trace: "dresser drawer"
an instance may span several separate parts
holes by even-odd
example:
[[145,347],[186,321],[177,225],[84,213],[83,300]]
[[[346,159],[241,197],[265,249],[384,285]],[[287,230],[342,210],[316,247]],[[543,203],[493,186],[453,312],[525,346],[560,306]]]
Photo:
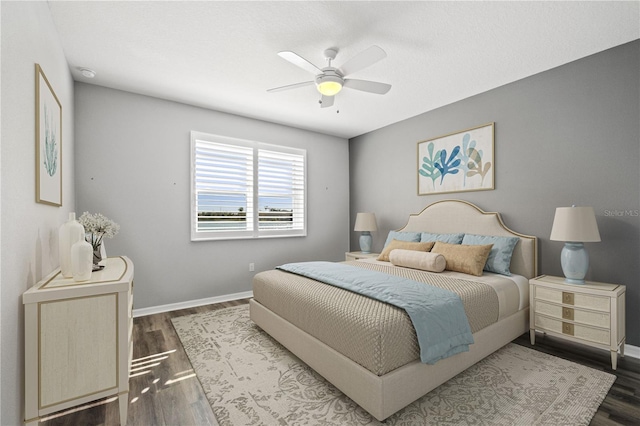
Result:
[[545,330],[550,331],[584,340],[591,342],[607,345],[610,345],[610,334],[609,330],[605,330],[582,325],[540,315],[536,314],[535,317],[535,325],[536,329]]
[[606,312],[610,312],[610,298],[586,294],[572,292],[562,291],[554,289],[536,286],[535,291],[535,298],[538,300],[542,300],[560,304],[571,305],[577,307],[591,309]]
[[609,313],[604,313],[593,311],[587,311],[570,307],[547,303],[539,300],[536,304],[536,312],[559,319],[569,320],[578,323],[606,328],[610,328],[610,317]]

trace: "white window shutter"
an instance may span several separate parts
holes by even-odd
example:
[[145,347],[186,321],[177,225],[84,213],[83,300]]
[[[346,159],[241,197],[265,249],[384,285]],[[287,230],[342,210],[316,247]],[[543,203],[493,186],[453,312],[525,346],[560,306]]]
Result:
[[260,149],[258,153],[258,196],[260,207],[258,226],[260,230],[280,230],[287,229],[300,231],[304,229],[305,217],[305,186],[304,155],[276,151],[272,150]]
[[306,151],[298,149],[195,132],[191,132],[191,180],[192,184],[191,221],[191,240],[301,236],[306,235],[306,170]]

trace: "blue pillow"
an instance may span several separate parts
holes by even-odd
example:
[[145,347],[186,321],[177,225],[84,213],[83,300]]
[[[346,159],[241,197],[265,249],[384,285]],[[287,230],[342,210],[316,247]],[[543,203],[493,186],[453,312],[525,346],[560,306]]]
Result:
[[422,232],[420,241],[423,242],[438,241],[447,243],[452,244],[461,244],[463,240],[464,233],[437,234],[433,233]]
[[465,234],[461,244],[468,245],[480,245],[493,244],[492,248],[483,270],[509,276],[511,276],[510,269],[510,264],[514,248],[520,239],[516,237],[482,236],[482,235]]
[[390,231],[386,240],[384,247],[386,247],[390,242],[394,240],[416,242],[420,242],[420,232],[410,232],[394,231]]

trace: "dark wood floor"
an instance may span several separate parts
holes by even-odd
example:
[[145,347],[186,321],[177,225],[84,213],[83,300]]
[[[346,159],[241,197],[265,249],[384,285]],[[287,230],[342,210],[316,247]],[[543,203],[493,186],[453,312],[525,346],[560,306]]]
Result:
[[[128,424],[144,426],[217,425],[214,415],[171,323],[171,318],[248,303],[248,299],[134,318],[134,343],[133,364],[130,382]],[[533,348],[563,358],[615,374],[617,379],[590,425],[640,425],[640,360],[628,357],[619,360],[617,371],[612,371],[608,352],[590,349],[584,346],[572,344],[546,336],[539,335]],[[119,425],[118,401],[105,400],[93,405],[55,416],[42,423],[46,426],[76,426]],[[519,344],[530,347],[528,333],[515,340]]]

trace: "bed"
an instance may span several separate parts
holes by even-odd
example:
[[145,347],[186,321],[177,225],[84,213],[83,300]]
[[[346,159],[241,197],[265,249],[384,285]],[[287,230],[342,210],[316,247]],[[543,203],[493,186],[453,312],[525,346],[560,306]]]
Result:
[[[515,232],[506,227],[498,213],[485,212],[473,204],[458,200],[444,200],[429,205],[421,213],[410,216],[406,225],[395,233],[467,234],[518,238],[509,265],[512,276],[483,272],[481,277],[446,271],[438,274],[390,265],[376,260],[344,262],[368,270],[375,270],[419,280],[443,281],[443,286],[471,288],[469,300],[462,297],[472,328],[474,342],[466,351],[429,364],[421,363],[414,330],[406,331],[411,323],[402,309],[348,291],[280,270],[261,272],[254,277],[254,297],[250,302],[250,316],[255,323],[377,419],[383,420],[521,335],[528,330],[528,279],[537,276],[537,238]],[[487,321],[483,312],[469,313],[468,303],[480,306],[493,305],[495,319]],[[473,288],[488,287],[493,290],[478,296]]]

